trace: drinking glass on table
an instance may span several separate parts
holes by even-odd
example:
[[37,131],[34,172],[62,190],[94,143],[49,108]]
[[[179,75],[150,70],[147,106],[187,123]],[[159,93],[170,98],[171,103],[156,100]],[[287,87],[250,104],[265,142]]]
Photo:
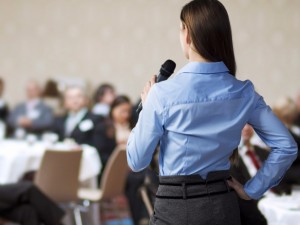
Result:
[[57,134],[48,132],[46,134],[45,132],[42,136],[42,141],[48,144],[52,145],[58,142],[58,138],[59,139]]

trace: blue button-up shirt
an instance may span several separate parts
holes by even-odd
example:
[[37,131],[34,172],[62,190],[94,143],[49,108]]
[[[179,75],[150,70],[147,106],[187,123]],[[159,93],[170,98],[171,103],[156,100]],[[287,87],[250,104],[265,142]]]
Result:
[[136,126],[132,131],[127,144],[127,155],[128,163],[133,171],[140,171],[148,166],[152,158],[153,153],[158,143],[160,143],[159,168],[161,176],[198,174],[205,179],[209,171],[228,170],[230,166],[229,158],[234,150],[240,143],[242,129],[247,122],[252,126],[260,137],[272,150],[261,168],[254,177],[245,184],[244,189],[251,198],[257,199],[261,197],[266,190],[278,184],[289,167],[297,156],[297,145],[286,128],[273,113],[269,106],[267,106],[262,97],[256,93],[253,84],[249,81],[240,81],[230,74],[228,69],[223,62],[204,63],[196,62],[190,62],[178,72],[174,78],[156,84],[151,88]]

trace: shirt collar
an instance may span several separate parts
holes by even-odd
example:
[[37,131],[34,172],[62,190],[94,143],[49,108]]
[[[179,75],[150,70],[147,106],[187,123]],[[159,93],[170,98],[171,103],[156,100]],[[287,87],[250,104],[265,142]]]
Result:
[[75,118],[80,118],[80,119],[84,117],[88,110],[86,109],[88,108],[84,108],[82,109],[76,113],[69,112],[68,117]]
[[41,100],[38,98],[34,98],[36,99],[32,99],[28,101],[27,102],[27,106],[32,108],[39,104]]
[[220,62],[191,62],[184,66],[178,73],[178,74],[183,73],[187,73],[204,74],[211,74],[229,72],[229,70],[222,61]]

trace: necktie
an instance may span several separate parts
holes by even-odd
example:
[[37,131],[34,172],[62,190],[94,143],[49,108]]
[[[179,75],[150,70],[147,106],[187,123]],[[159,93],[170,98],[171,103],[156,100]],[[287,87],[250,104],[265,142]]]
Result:
[[249,149],[248,149],[246,153],[250,158],[257,170],[260,168],[260,163],[257,157],[254,152]]

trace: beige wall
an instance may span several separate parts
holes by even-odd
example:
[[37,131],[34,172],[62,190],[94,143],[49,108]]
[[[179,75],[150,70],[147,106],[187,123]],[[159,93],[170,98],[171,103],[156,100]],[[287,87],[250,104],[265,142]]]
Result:
[[[6,80],[7,85],[5,97],[10,103],[15,103],[21,100],[24,95],[23,87],[27,79],[34,78],[43,81],[51,77],[64,76],[79,77],[88,81],[92,87],[104,81],[114,83],[120,93],[127,93],[134,101],[138,97],[143,85],[150,75],[157,72],[160,66],[166,59],[170,58],[177,62],[177,70],[186,62],[181,52],[178,38],[180,9],[186,1],[182,0],[32,0],[0,0],[0,74]],[[255,83],[257,90],[265,96],[267,102],[272,103],[281,95],[294,95],[300,87],[299,73],[300,69],[300,0],[223,0],[229,12],[232,24],[238,67],[238,76],[242,79],[250,79]]]

